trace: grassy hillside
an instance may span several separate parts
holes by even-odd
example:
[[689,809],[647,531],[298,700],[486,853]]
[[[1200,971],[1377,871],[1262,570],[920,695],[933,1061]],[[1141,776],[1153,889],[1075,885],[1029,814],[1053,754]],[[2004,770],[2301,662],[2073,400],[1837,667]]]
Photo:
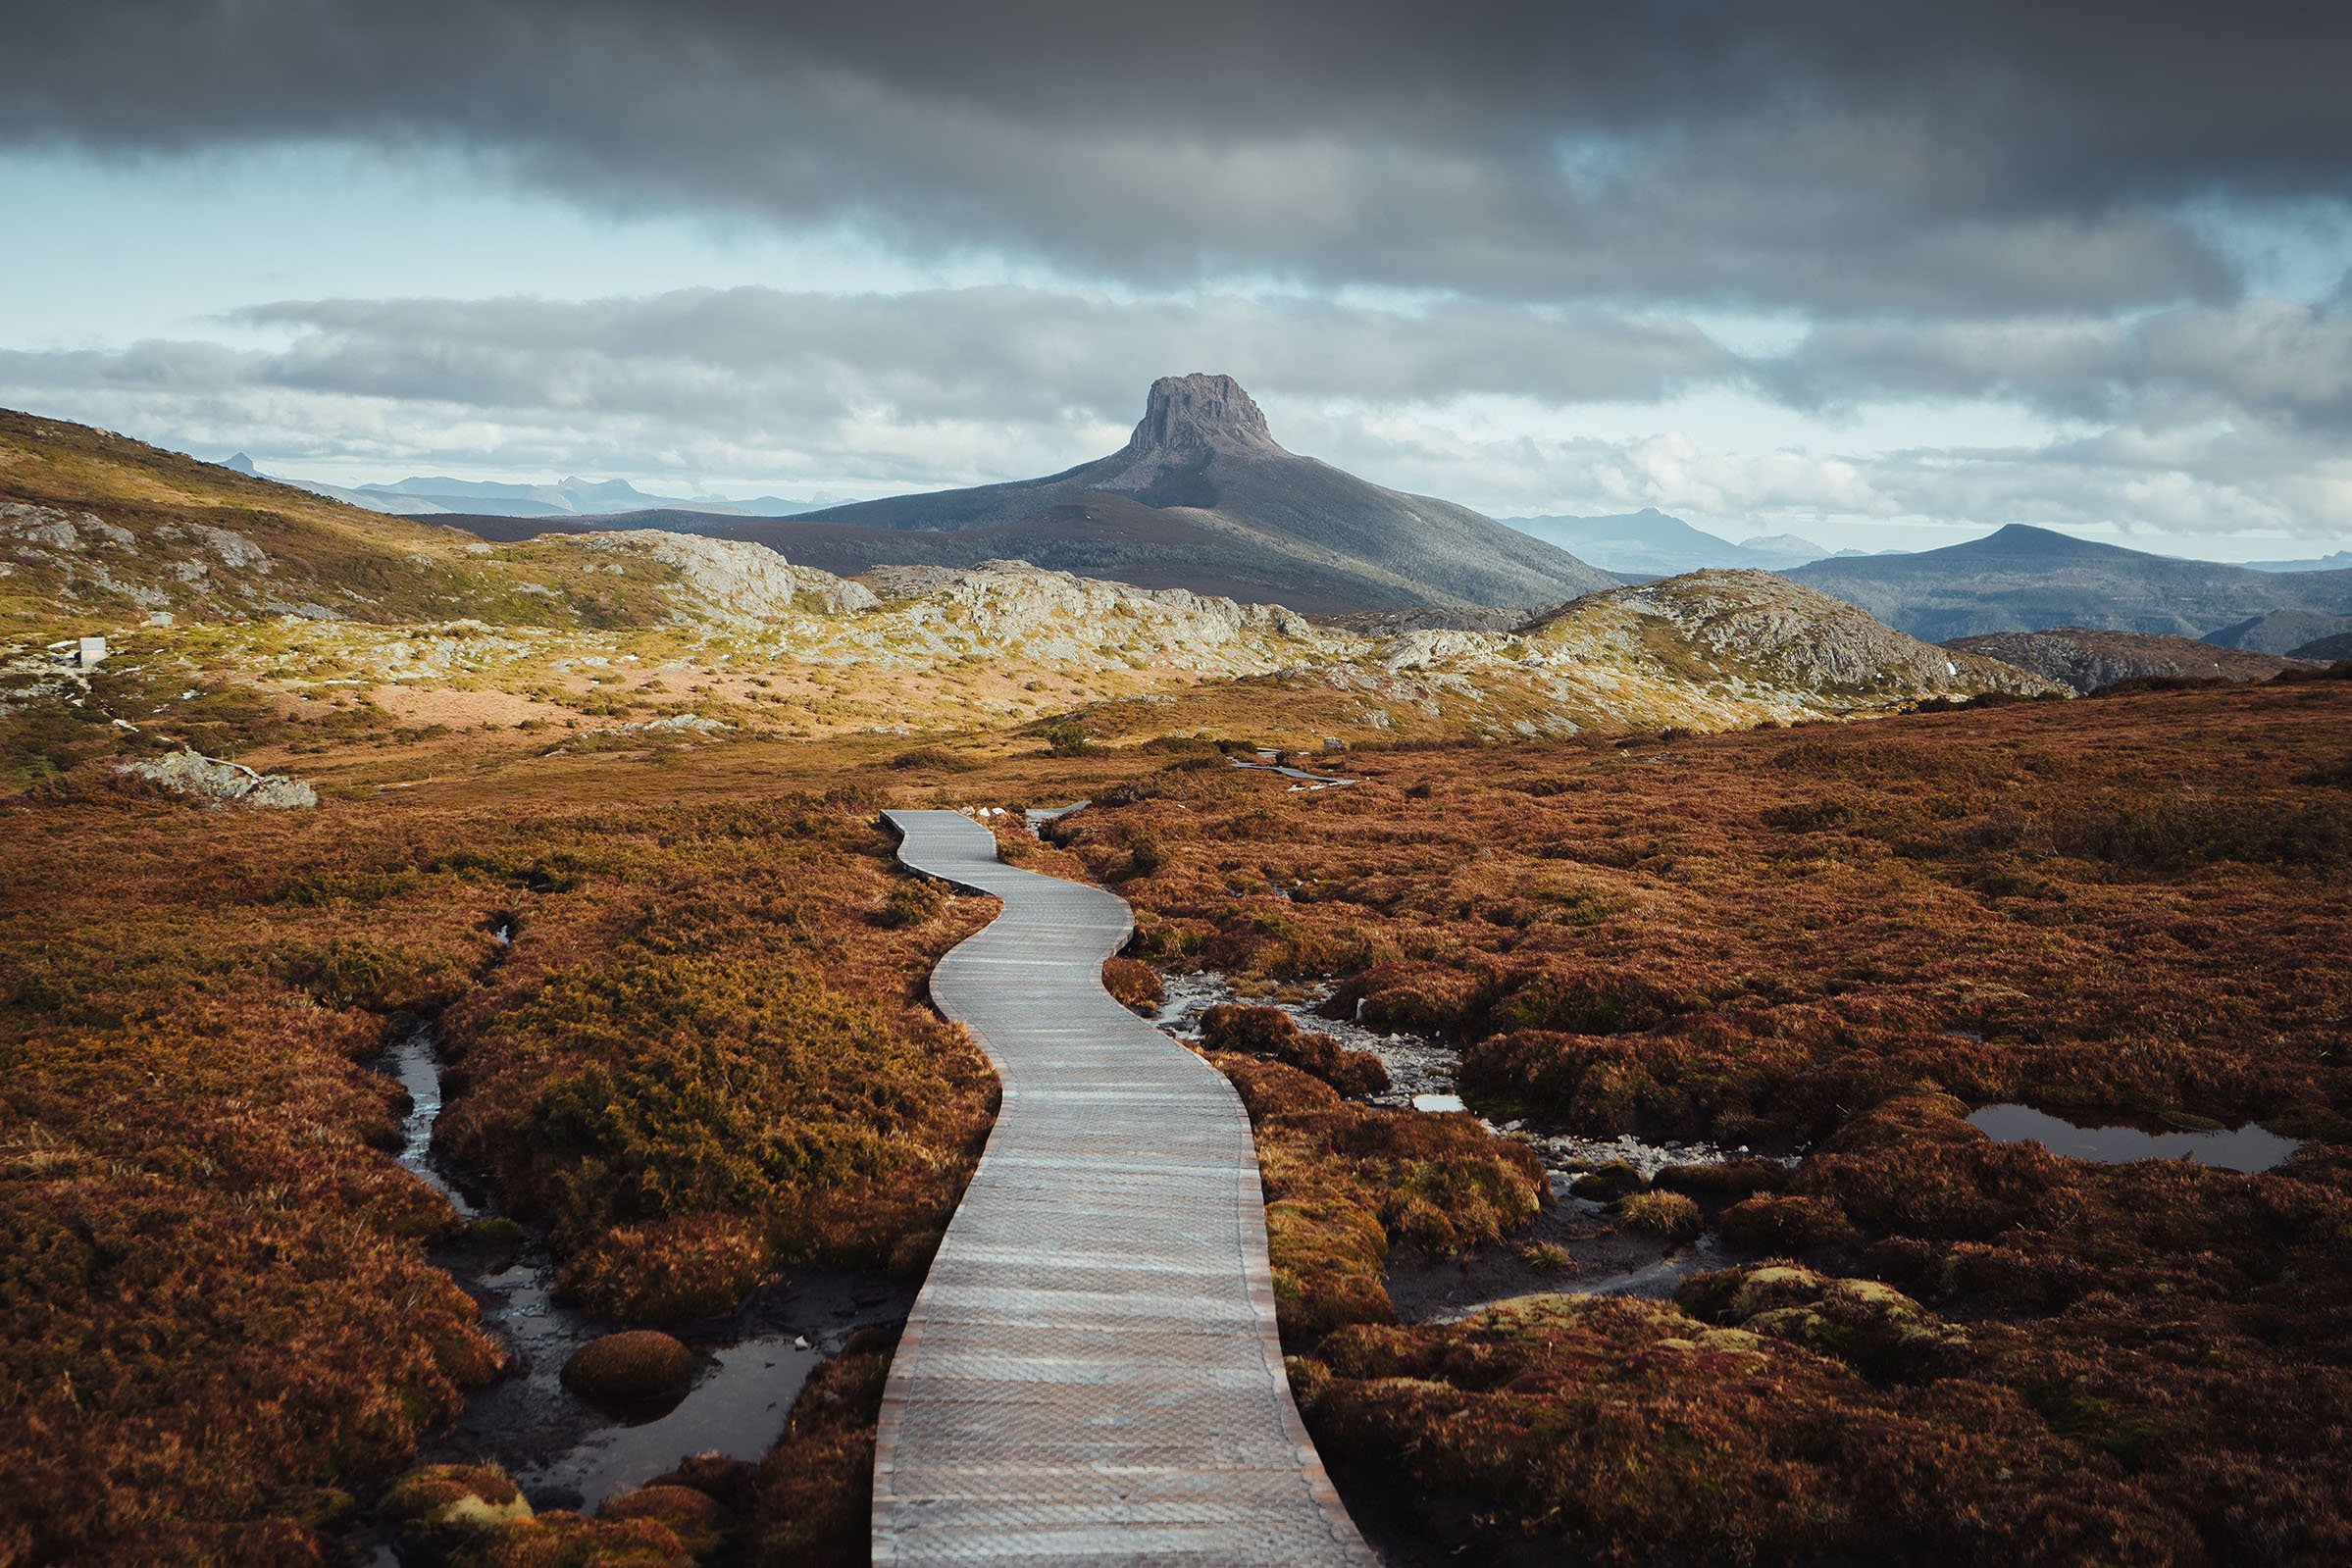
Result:
[[542,545],[494,550],[454,530],[363,510],[82,426],[0,409],[0,632],[29,636],[86,633],[144,623],[154,611],[185,620],[231,621],[284,616],[396,625],[467,618],[509,626],[623,626],[654,624],[658,607],[644,584],[589,574],[577,559]]

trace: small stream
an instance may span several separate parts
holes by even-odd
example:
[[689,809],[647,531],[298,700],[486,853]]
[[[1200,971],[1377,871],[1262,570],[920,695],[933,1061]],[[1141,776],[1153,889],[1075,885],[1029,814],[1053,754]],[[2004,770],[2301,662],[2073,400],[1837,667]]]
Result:
[[[1270,1006],[1286,1013],[1304,1029],[1329,1036],[1348,1048],[1375,1054],[1387,1069],[1392,1085],[1387,1091],[1363,1097],[1365,1103],[1400,1109],[1456,1110],[1459,1104],[1416,1105],[1416,1101],[1458,1100],[1459,1050],[1442,1039],[1408,1033],[1382,1033],[1351,1020],[1329,1018],[1317,1010],[1337,987],[1326,984],[1255,997],[1239,994],[1229,977],[1214,971],[1161,976],[1164,1001],[1154,1021],[1160,1028],[1187,1039],[1200,1036],[1200,1015],[1215,1005]],[[1650,1179],[1667,1166],[1713,1164],[1748,1155],[1747,1147],[1727,1148],[1701,1140],[1650,1142],[1630,1135],[1602,1138],[1551,1131],[1526,1118],[1495,1124],[1481,1120],[1491,1131],[1528,1145],[1551,1171],[1571,1174],[1620,1160]]]
[[[1667,1166],[1720,1163],[1750,1153],[1698,1140],[1650,1142],[1634,1137],[1593,1138],[1548,1130],[1524,1118],[1498,1124],[1480,1119],[1489,1132],[1527,1146],[1545,1165],[1555,1200],[1524,1234],[1457,1258],[1438,1258],[1402,1248],[1393,1253],[1386,1277],[1392,1303],[1406,1322],[1448,1321],[1515,1295],[1554,1290],[1664,1298],[1689,1275],[1725,1264],[1713,1234],[1680,1242],[1617,1226],[1605,1205],[1570,1193],[1570,1183],[1581,1172],[1620,1161],[1649,1179]],[[1202,1014],[1215,1005],[1272,1006],[1303,1027],[1378,1057],[1389,1072],[1391,1087],[1362,1101],[1396,1110],[1458,1110],[1459,1050],[1440,1038],[1406,1033],[1381,1033],[1353,1020],[1328,1018],[1316,1010],[1337,987],[1326,984],[1253,996],[1241,994],[1225,974],[1204,971],[1162,975],[1163,1003],[1153,1022],[1179,1038],[1198,1038]],[[1549,1269],[1530,1258],[1528,1250],[1547,1242],[1564,1249],[1573,1262],[1567,1270]]]
[[[431,1254],[478,1303],[484,1328],[502,1341],[513,1363],[507,1373],[471,1394],[457,1422],[426,1442],[418,1463],[495,1461],[538,1507],[590,1510],[606,1499],[665,1474],[686,1458],[712,1451],[755,1461],[773,1447],[808,1372],[859,1329],[903,1321],[912,1303],[914,1287],[875,1275],[797,1267],[764,1284],[732,1315],[670,1327],[698,1356],[697,1374],[682,1395],[650,1404],[609,1407],[575,1394],[561,1384],[561,1368],[578,1347],[618,1327],[554,1299],[555,1261],[542,1236],[501,1220],[488,1188],[450,1164],[433,1142],[442,1105],[441,1071],[431,1025],[422,1025],[396,1039],[379,1066],[406,1087],[412,1104],[401,1125],[400,1163],[446,1199],[470,1230]],[[387,1541],[371,1538],[358,1543],[363,1554],[386,1568],[400,1561]]]

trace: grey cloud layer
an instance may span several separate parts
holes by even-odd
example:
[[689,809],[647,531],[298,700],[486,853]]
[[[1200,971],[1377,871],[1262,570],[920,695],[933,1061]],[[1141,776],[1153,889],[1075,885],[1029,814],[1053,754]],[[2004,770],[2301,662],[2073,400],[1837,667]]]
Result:
[[2352,434],[2352,313],[2342,304],[2316,306],[2273,299],[2252,299],[2231,305],[2182,307],[2124,322],[2089,317],[1917,326],[1842,322],[1815,328],[1797,352],[1758,374],[1787,401],[1800,407],[1830,408],[1890,399],[2001,397],[2021,402],[2063,418],[2168,426],[2224,418],[2278,423],[2316,433]]
[[1054,3],[777,6],[739,0],[239,1],[33,0],[15,9],[0,138],[140,151],[286,138],[445,142],[593,202],[741,209],[793,221],[857,220],[908,248],[1007,247],[1106,276],[1163,282],[1236,270],[1547,300],[1594,297],[1787,301],[1824,312],[2066,310],[2228,296],[2228,269],[2173,211],[2183,199],[2352,197],[2352,101],[2339,76],[2352,48],[2352,10],[2333,4],[1991,0],[1969,6],[1804,0],[1769,7],[1689,0],[1596,5],[1338,3],[1077,7]]
[[[271,350],[158,340],[116,351],[0,352],[0,399],[222,450],[236,447],[345,464],[647,473],[648,453],[675,472],[755,476],[782,488],[919,488],[1048,472],[1105,451],[1124,435],[1150,377],[1194,368],[1234,373],[1267,401],[1287,443],[1388,482],[1504,511],[1662,505],[1772,530],[1823,515],[1893,521],[2147,525],[2176,536],[2264,529],[2339,543],[2352,509],[2352,319],[2342,310],[2261,300],[2150,314],[2128,327],[2091,316],[1903,330],[1846,323],[1817,329],[1783,356],[1742,357],[1680,318],[1460,303],[1409,314],[1286,297],[1127,301],[1070,290],[1000,287],[852,297],[741,288],[595,301],[326,300],[274,303],[244,313],[246,325],[288,339]],[[1708,451],[1674,434],[1624,442],[1462,433],[1479,423],[1444,416],[1466,398],[1508,398],[1524,430],[1574,429],[1577,404],[1651,402],[1709,387],[1814,407],[1904,400],[2008,398],[2106,428],[2037,447],[1866,454]]]
[[[249,324],[297,331],[289,349],[237,356],[210,344],[139,345],[119,358],[88,358],[89,374],[120,379],[222,373],[255,383],[490,409],[547,407],[717,422],[774,431],[880,412],[896,422],[1123,423],[1144,383],[1174,369],[1213,368],[1279,395],[1382,408],[1498,395],[1544,406],[1658,402],[1698,387],[1728,386],[1812,412],[1906,401],[2011,401],[2068,420],[2162,428],[2224,419],[2320,434],[2352,432],[2352,307],[2262,299],[2153,312],[2127,322],[2087,315],[1917,325],[1850,322],[1819,325],[1784,355],[1742,357],[1682,317],[1454,302],[1404,313],[1297,297],[1124,301],[1079,291],[1002,286],[862,297],[743,288],[591,301],[326,300],[274,303],[242,313]],[[82,358],[23,356],[64,370]]]
[[1300,396],[1350,397],[1390,404],[1486,393],[1528,396],[1546,403],[1654,399],[1736,373],[1739,360],[1682,319],[1450,303],[1407,314],[1293,298],[1264,302],[1233,296],[1129,303],[1086,293],[1005,286],[854,297],[744,288],[586,302],[404,300],[286,302],[245,312],[249,323],[305,329],[293,350],[256,362],[260,375],[337,390],[483,403],[603,397],[673,413],[803,421],[885,405],[901,420],[1125,417],[1152,377],[1199,363]]
[[[1409,315],[1296,298],[1124,302],[1075,291],[997,287],[848,297],[747,288],[590,301],[323,300],[274,303],[242,312],[244,326],[291,335],[284,347],[252,350],[204,341],[147,341],[109,351],[0,351],[0,401],[174,430],[184,440],[247,446],[267,427],[282,450],[339,459],[384,448],[399,427],[418,432],[414,446],[468,460],[641,469],[646,453],[689,454],[701,469],[801,477],[812,483],[915,486],[1019,476],[1096,455],[1134,420],[1147,382],[1175,369],[1216,369],[1280,397],[1394,406],[1492,393],[1556,405],[1662,398],[1740,373],[1736,355],[1680,319],[1454,302]],[[287,398],[305,399],[309,428],[282,415]]]

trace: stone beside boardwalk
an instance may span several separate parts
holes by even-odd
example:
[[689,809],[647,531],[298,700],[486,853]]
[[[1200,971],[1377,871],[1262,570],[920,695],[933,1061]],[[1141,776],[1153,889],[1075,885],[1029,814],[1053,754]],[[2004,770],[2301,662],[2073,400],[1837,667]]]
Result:
[[1133,929],[1128,906],[1105,890],[1004,866],[988,830],[954,811],[891,811],[906,866],[1003,899],[1003,914],[942,960],[930,982],[935,1005],[974,1034],[1002,1080],[1002,1105],[981,1163],[938,1252],[892,1366],[879,1429],[874,1478],[873,1559],[877,1564],[990,1562],[1370,1568],[1376,1562],[1341,1505],[1292,1401],[1279,1344],[1254,1147],[1244,1108],[1222,1076],[1103,992],[1099,969]]

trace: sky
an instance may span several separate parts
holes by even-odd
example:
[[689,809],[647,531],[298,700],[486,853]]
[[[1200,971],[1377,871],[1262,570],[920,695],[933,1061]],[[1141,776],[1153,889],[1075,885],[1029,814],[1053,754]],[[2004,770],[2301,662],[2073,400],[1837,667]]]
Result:
[[266,471],[316,480],[626,478],[653,491],[849,498],[1049,474],[1118,447],[1157,375],[1222,371],[1255,394],[1282,443],[1387,484],[1511,516],[1664,510],[1733,538],[1793,531],[1833,548],[1931,548],[2019,521],[2184,556],[2276,560],[2352,547],[2352,8],[2330,3],[1987,0],[1966,7],[1869,0],[1196,4],[1156,7],[943,0],[818,8],[732,0],[16,0],[0,112],[0,404],[96,424],[212,459],[246,450]]

